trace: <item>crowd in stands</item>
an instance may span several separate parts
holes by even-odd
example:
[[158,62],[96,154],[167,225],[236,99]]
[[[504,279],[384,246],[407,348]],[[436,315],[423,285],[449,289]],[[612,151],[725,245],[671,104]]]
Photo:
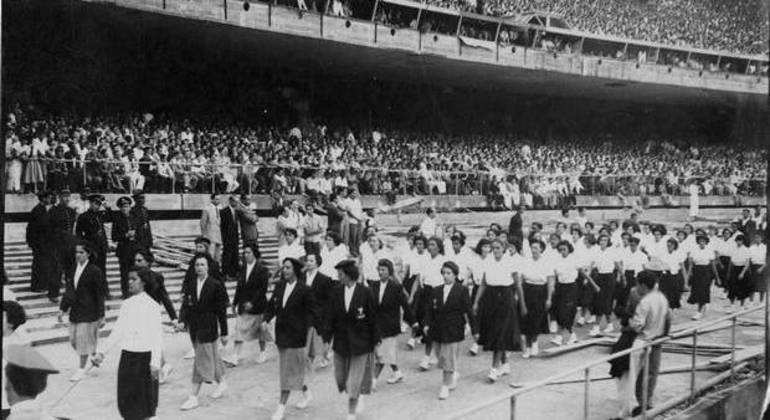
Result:
[[551,13],[564,17],[573,28],[587,32],[662,43],[667,45],[686,46],[740,53],[766,53],[768,49],[768,26],[767,11],[762,9],[762,2],[758,0],[735,1],[729,0],[530,0],[428,0],[428,4],[497,16],[510,16],[532,11]]
[[655,141],[625,143],[569,139],[542,142],[519,138],[515,135],[457,135],[414,133],[395,130],[369,130],[332,129],[322,125],[289,128],[240,126],[233,124],[194,124],[188,120],[165,121],[150,114],[101,118],[54,117],[16,106],[6,117],[6,191],[10,193],[34,192],[42,189],[102,192],[177,192],[266,193],[277,195],[303,193],[327,196],[336,188],[356,186],[361,194],[448,194],[496,196],[505,203],[534,202],[555,206],[562,200],[577,195],[670,195],[685,194],[692,182],[697,182],[703,195],[762,195],[766,176],[764,151],[736,144],[712,145]]

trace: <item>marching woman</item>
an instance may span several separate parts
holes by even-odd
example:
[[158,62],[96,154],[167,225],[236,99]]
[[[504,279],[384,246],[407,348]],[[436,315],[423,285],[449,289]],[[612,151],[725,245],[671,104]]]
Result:
[[283,420],[286,407],[291,391],[303,391],[303,398],[295,406],[302,409],[306,408],[312,397],[305,383],[305,376],[308,370],[307,345],[308,332],[313,325],[317,325],[320,319],[317,313],[312,291],[306,284],[299,280],[302,275],[302,265],[299,260],[288,258],[283,261],[279,271],[282,279],[277,285],[268,304],[264,319],[265,324],[275,317],[275,342],[279,352],[280,398],[278,407],[271,420]]
[[595,338],[603,334],[600,329],[603,319],[606,326],[603,330],[605,334],[610,333],[614,330],[611,318],[613,311],[614,288],[616,287],[616,283],[620,283],[620,257],[617,249],[612,247],[609,235],[603,234],[598,237],[598,247],[593,256],[592,264],[597,274],[592,278],[598,288],[593,304],[593,314],[597,316],[597,323],[588,334]]
[[243,258],[244,264],[237,277],[237,284],[232,304],[232,312],[237,315],[234,339],[233,352],[229,358],[223,358],[223,361],[232,366],[238,366],[241,350],[245,341],[258,341],[259,347],[259,353],[257,357],[257,364],[265,363],[266,359],[265,351],[267,342],[271,339],[269,332],[264,328],[263,320],[265,311],[267,307],[267,290],[270,277],[269,270],[261,263],[261,254],[256,243],[247,241],[243,248]]
[[94,354],[96,350],[98,331],[104,324],[105,304],[105,284],[104,275],[100,268],[89,260],[92,252],[90,247],[84,243],[75,245],[75,265],[67,275],[64,295],[60,305],[59,321],[69,311],[70,331],[70,343],[80,357],[79,368],[69,381],[77,382],[83,379],[88,358]]
[[728,227],[722,230],[721,238],[718,236],[714,238],[713,248],[714,248],[717,254],[717,268],[718,270],[717,285],[721,286],[728,293],[729,268],[732,255],[736,247],[735,241],[732,238],[732,232]]
[[[483,238],[477,243],[475,257],[470,268],[471,280],[467,285],[470,289],[471,303],[476,302],[478,291],[483,279],[487,264],[486,260],[491,253],[491,242],[485,238]],[[469,350],[471,355],[476,356],[479,351],[478,337],[474,337],[474,340]],[[471,321],[473,324],[472,329],[478,330],[479,326],[479,321],[478,316],[474,316]]]
[[681,300],[682,286],[686,281],[688,274],[685,270],[684,264],[687,257],[684,252],[678,249],[678,241],[674,238],[667,239],[667,253],[657,256],[661,261],[664,267],[664,271],[659,283],[659,290],[667,297],[670,309],[676,309],[681,307]]
[[420,235],[414,236],[414,248],[410,257],[404,261],[408,263],[409,277],[403,282],[405,289],[409,294],[408,299],[408,303],[411,309],[411,313],[416,317],[415,323],[412,327],[412,337],[408,340],[407,345],[410,349],[414,349],[416,345],[416,338],[420,337],[423,335],[418,323],[422,315],[420,311],[421,307],[421,279],[430,255],[426,252],[427,244],[427,239]]
[[375,299],[370,289],[359,283],[360,272],[354,260],[346,260],[336,266],[342,286],[334,289],[324,340],[328,342],[333,341],[335,378],[339,392],[346,392],[348,397],[348,420],[354,420],[357,413],[363,412],[363,402],[362,395],[370,395],[373,382],[373,353],[380,340],[380,334],[375,306]]
[[359,263],[362,270],[363,277],[366,282],[374,282],[379,279],[378,270],[378,262],[382,259],[387,259],[392,260],[392,256],[388,250],[384,248],[382,240],[374,234],[371,234],[367,239],[359,248]]
[[[438,237],[433,237],[427,240],[428,257],[421,272],[420,281],[420,296],[416,315],[419,322],[424,322],[425,318],[425,313],[431,304],[432,294],[432,289],[440,286],[444,283],[441,274],[441,268],[447,259],[444,255],[443,243]],[[430,364],[434,364],[437,362],[430,336],[423,334],[423,342],[425,345],[425,352],[422,360],[419,365],[420,370],[426,370],[430,369]],[[423,324],[420,326],[423,333],[425,325]]]
[[573,252],[573,247],[569,242],[563,240],[558,245],[559,257],[552,261],[556,278],[555,288],[553,298],[553,304],[556,309],[556,319],[558,327],[564,333],[555,336],[551,341],[554,345],[560,346],[566,341],[567,344],[572,344],[577,342],[576,334],[573,331],[573,326],[577,310],[577,302],[578,288],[577,281],[581,271],[583,270],[582,265],[578,258]]
[[728,272],[728,297],[730,301],[730,311],[732,311],[735,300],[740,301],[742,307],[746,298],[750,297],[752,290],[752,284],[750,276],[750,265],[751,255],[748,246],[748,241],[744,234],[739,234],[734,238],[737,246],[733,251]]
[[764,301],[766,285],[763,275],[766,268],[766,253],[767,245],[763,243],[760,234],[755,234],[752,238],[752,244],[749,248],[750,255],[751,271],[753,282],[753,291],[759,294],[759,302]]
[[543,256],[543,252],[546,246],[543,241],[532,241],[530,245],[532,256],[523,262],[520,273],[524,298],[522,303],[526,308],[526,314],[522,317],[521,330],[526,340],[526,345],[522,357],[526,358],[539,355],[538,335],[549,332],[547,316],[552,304],[554,289],[555,275],[553,261]]
[[203,383],[217,382],[217,387],[210,396],[215,399],[221,398],[228,387],[224,380],[224,367],[219,352],[219,346],[217,341],[221,341],[222,345],[226,347],[228,331],[226,310],[229,305],[229,299],[224,284],[211,274],[214,261],[209,254],[197,254],[193,259],[195,277],[190,281],[186,281],[182,286],[182,305],[180,311],[180,317],[187,326],[193,344],[194,356],[191,393],[187,400],[181,405],[181,410],[191,410],[199,406],[198,395]]
[[376,359],[374,379],[378,378],[385,366],[389,365],[392,371],[392,376],[387,380],[387,384],[394,384],[403,380],[404,374],[399,370],[397,358],[397,338],[401,331],[402,310],[407,323],[412,324],[412,319],[409,307],[406,301],[406,294],[402,286],[394,280],[394,264],[388,259],[380,259],[377,265],[379,280],[369,284],[375,299],[375,307],[377,315],[377,322],[380,326],[382,343],[375,350]]
[[488,377],[491,382],[495,382],[500,376],[510,373],[506,352],[521,350],[521,335],[519,323],[519,315],[514,295],[520,296],[518,306],[522,313],[526,316],[526,309],[522,287],[518,277],[520,261],[520,256],[511,257],[505,253],[503,244],[498,240],[493,240],[491,244],[492,255],[488,257],[482,281],[473,306],[473,313],[479,316],[479,337],[477,341],[486,351],[493,351],[492,365]]
[[[169,317],[174,324],[177,325],[177,314],[166,288],[164,278],[161,273],[151,270],[151,265],[154,260],[152,253],[148,250],[139,250],[134,257],[134,266],[138,269],[144,269],[148,270],[152,280],[151,284],[153,287],[149,289],[145,288],[145,292],[159,304],[164,306]],[[165,354],[163,350],[161,357],[161,370],[159,376],[159,383],[164,384],[174,367],[166,363]]]
[[619,293],[616,293],[616,315],[619,309],[625,308],[628,300],[628,296],[632,288],[636,286],[636,276],[644,269],[644,265],[648,263],[649,259],[647,255],[639,249],[641,240],[637,237],[632,236],[628,238],[628,248],[623,248],[620,252],[620,271],[623,277]]
[[314,325],[322,327],[327,313],[331,298],[331,294],[334,286],[332,280],[327,276],[320,272],[319,268],[324,262],[318,253],[311,253],[305,256],[304,277],[304,283],[310,288],[313,295],[313,301],[316,306],[317,321],[310,328],[308,332],[307,347],[309,360],[316,366],[322,368],[327,367],[331,359],[331,354],[329,350],[329,343],[323,341],[322,331]]
[[586,234],[583,238],[582,247],[575,246],[576,251],[575,254],[584,269],[578,281],[578,305],[580,314],[577,321],[578,326],[582,326],[586,323],[591,324],[596,322],[596,316],[592,313],[595,299],[598,292],[599,288],[593,278],[594,273],[592,267],[594,256],[597,251],[596,240],[593,234]]
[[472,326],[471,301],[466,289],[456,281],[459,271],[458,265],[451,261],[446,261],[441,268],[441,272],[444,282],[442,286],[434,287],[431,292],[431,302],[426,311],[426,317],[424,331],[426,335],[430,336],[435,345],[438,356],[438,367],[443,371],[442,384],[439,394],[439,399],[443,400],[448,398],[450,391],[456,388],[459,375],[457,371],[457,362],[460,344],[464,340],[466,322]]
[[460,270],[458,277],[458,282],[465,285],[467,280],[470,280],[472,273],[472,268],[475,264],[478,257],[472,250],[465,246],[466,238],[464,233],[456,229],[450,239],[451,244],[450,248],[445,248],[447,258],[457,264]]
[[688,299],[688,303],[698,305],[698,312],[691,318],[694,320],[700,320],[706,309],[706,305],[710,303],[710,292],[712,280],[717,279],[719,275],[716,264],[717,255],[714,249],[709,246],[709,238],[704,235],[698,235],[696,239],[698,245],[690,251],[689,258],[692,269],[691,284],[691,290]]
[[99,366],[104,359],[105,354],[109,353],[114,347],[119,346],[121,350],[117,382],[117,405],[122,418],[132,420],[148,419],[155,416],[158,403],[158,378],[161,365],[162,339],[161,309],[159,304],[145,292],[155,288],[151,272],[147,269],[131,269],[128,273],[128,291],[130,295],[121,305],[118,318],[106,342],[97,352],[93,358],[94,365]]
[[326,233],[325,243],[325,247],[322,248],[320,255],[323,261],[319,271],[326,276],[330,277],[334,282],[338,281],[336,269],[334,269],[335,265],[349,257],[349,251],[346,245],[342,241],[340,234],[335,231],[330,231]]

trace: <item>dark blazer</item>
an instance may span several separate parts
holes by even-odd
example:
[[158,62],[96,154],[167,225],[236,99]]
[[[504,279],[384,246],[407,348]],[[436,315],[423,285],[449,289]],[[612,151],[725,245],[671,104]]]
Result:
[[70,310],[69,319],[71,323],[76,323],[95,322],[104,317],[105,311],[105,292],[104,288],[106,283],[102,272],[94,263],[88,262],[78,282],[77,289],[74,285],[74,276],[77,265],[73,266],[66,274],[65,288],[65,292],[60,305],[60,310],[65,311]]
[[254,243],[258,242],[258,238],[259,236],[257,226],[258,218],[256,214],[253,210],[243,207],[237,210],[236,212],[242,236],[243,243],[251,242]]
[[156,302],[164,306],[171,320],[177,319],[177,314],[172,302],[171,301],[165,285],[165,281],[162,274],[154,271],[150,271],[154,285],[154,289],[147,292],[149,296],[153,298]]
[[265,322],[269,322],[274,317],[276,318],[275,327],[275,343],[278,348],[303,348],[307,343],[308,332],[311,326],[317,324],[319,318],[310,288],[301,282],[297,280],[284,308],[283,299],[286,288],[286,281],[281,281],[276,286],[265,312]]
[[50,239],[50,234],[52,233],[51,224],[51,220],[49,212],[43,204],[39,203],[31,210],[30,217],[26,230],[26,243],[32,248],[36,248],[45,244]]
[[[316,311],[321,321],[318,322],[326,322],[324,320],[328,313],[329,304],[331,300],[332,293],[334,286],[331,278],[317,271],[316,274],[310,287],[313,294],[314,302],[316,306]],[[302,280],[307,285],[307,275],[305,275]],[[323,329],[323,325],[319,323],[318,326]]]
[[333,350],[344,357],[360,355],[372,352],[380,339],[380,332],[378,323],[374,296],[369,288],[360,284],[356,284],[348,311],[345,309],[344,294],[344,285],[336,287],[333,291],[329,309],[327,325],[324,336],[324,341],[328,342],[334,337]]
[[392,337],[401,334],[401,314],[400,309],[404,311],[404,319],[411,325],[413,321],[403,286],[392,280],[388,280],[385,284],[385,290],[381,301],[379,301],[380,288],[382,287],[382,281],[374,281],[370,282],[370,287],[374,298],[377,315],[377,321],[379,325],[382,337]]
[[236,248],[238,244],[239,230],[238,223],[234,217],[233,212],[229,207],[224,207],[220,212],[221,230],[223,245],[231,245],[235,244]]
[[521,214],[517,211],[511,218],[509,224],[508,233],[509,241],[512,243],[516,243],[520,246],[523,242],[523,222]]
[[[424,325],[429,327],[428,333],[432,340],[441,343],[451,343],[463,341],[465,331],[466,315],[470,321],[472,314],[470,297],[466,288],[459,284],[454,283],[447,297],[447,301],[444,303],[444,287],[434,287],[431,292],[430,303],[426,309]],[[470,322],[473,328],[474,322]]]
[[327,205],[326,209],[328,221],[327,222],[327,231],[333,231],[337,233],[341,233],[341,224],[344,219],[344,215],[342,211],[334,204],[331,203]]
[[[266,311],[268,302],[266,297],[270,275],[269,271],[261,262],[257,262],[248,279],[246,277],[246,267],[245,263],[239,273],[236,289],[233,301],[233,305],[237,307],[237,312],[240,314],[244,313],[253,314],[262,314]],[[252,306],[252,310],[246,311],[243,307],[243,303],[250,302]]]
[[76,236],[89,242],[96,249],[93,249],[101,254],[96,258],[106,258],[106,253],[108,248],[108,244],[104,224],[104,219],[112,220],[111,214],[105,210],[104,214],[90,209],[78,216],[76,226]]
[[153,242],[153,237],[149,217],[149,213],[147,208],[143,206],[135,206],[131,208],[129,213],[132,223],[136,230],[136,240],[139,246],[143,249],[148,249],[152,248]]
[[229,304],[229,299],[225,287],[222,282],[209,275],[202,286],[200,298],[197,294],[197,278],[186,279],[182,288],[182,307],[179,312],[184,312],[184,321],[187,325],[191,338],[195,341],[202,343],[215,342],[220,335],[224,336],[228,334],[227,318],[226,311]]
[[[121,213],[118,213],[113,216],[113,220],[111,232],[111,240],[116,243],[116,255],[123,260],[131,260],[133,258],[134,254],[142,248],[141,244],[137,240],[138,231],[133,219],[129,216],[126,216]],[[136,235],[132,238],[127,237],[130,230],[134,230]]]

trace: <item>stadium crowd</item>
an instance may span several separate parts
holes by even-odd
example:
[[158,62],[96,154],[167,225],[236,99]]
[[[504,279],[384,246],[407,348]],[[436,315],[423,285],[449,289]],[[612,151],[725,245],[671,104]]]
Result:
[[768,49],[768,26],[767,13],[762,11],[762,2],[755,0],[746,1],[714,0],[703,1],[689,0],[645,1],[600,0],[431,0],[427,3],[440,7],[450,8],[496,16],[511,16],[534,11],[556,14],[565,18],[573,28],[596,34],[601,34],[662,43],[667,45],[686,46],[740,53],[766,53]]
[[333,130],[321,125],[283,130],[275,127],[226,125],[194,125],[188,121],[161,121],[150,114],[83,119],[37,115],[34,109],[15,108],[6,119],[7,193],[37,192],[44,189],[101,192],[203,192],[330,195],[336,188],[356,185],[361,194],[389,195],[400,194],[477,194],[497,197],[510,208],[517,203],[555,206],[564,205],[563,199],[577,195],[681,195],[696,181],[701,195],[763,195],[766,172],[762,150],[736,145],[680,146],[667,141],[592,142],[588,139],[539,142],[510,135],[451,135],[372,130]]

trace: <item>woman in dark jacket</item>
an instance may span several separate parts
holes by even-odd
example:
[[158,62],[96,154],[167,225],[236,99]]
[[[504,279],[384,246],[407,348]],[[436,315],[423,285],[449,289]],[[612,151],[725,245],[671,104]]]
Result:
[[387,381],[391,385],[403,380],[403,375],[397,364],[397,338],[401,333],[401,310],[407,323],[411,325],[413,323],[410,309],[406,297],[406,293],[402,285],[394,280],[394,264],[388,259],[379,259],[377,269],[381,280],[371,282],[370,287],[374,296],[377,315],[377,322],[380,326],[382,343],[375,349],[375,356],[376,360],[374,376],[376,381],[386,364],[391,367],[392,375]]
[[245,243],[243,250],[244,264],[238,275],[238,281],[232,304],[233,313],[237,315],[233,354],[224,361],[234,366],[238,364],[241,350],[244,341],[258,340],[260,352],[257,358],[257,364],[264,363],[266,359],[265,352],[266,342],[270,340],[270,336],[263,324],[263,317],[267,307],[267,291],[270,275],[268,270],[261,262],[261,256],[256,243]]

